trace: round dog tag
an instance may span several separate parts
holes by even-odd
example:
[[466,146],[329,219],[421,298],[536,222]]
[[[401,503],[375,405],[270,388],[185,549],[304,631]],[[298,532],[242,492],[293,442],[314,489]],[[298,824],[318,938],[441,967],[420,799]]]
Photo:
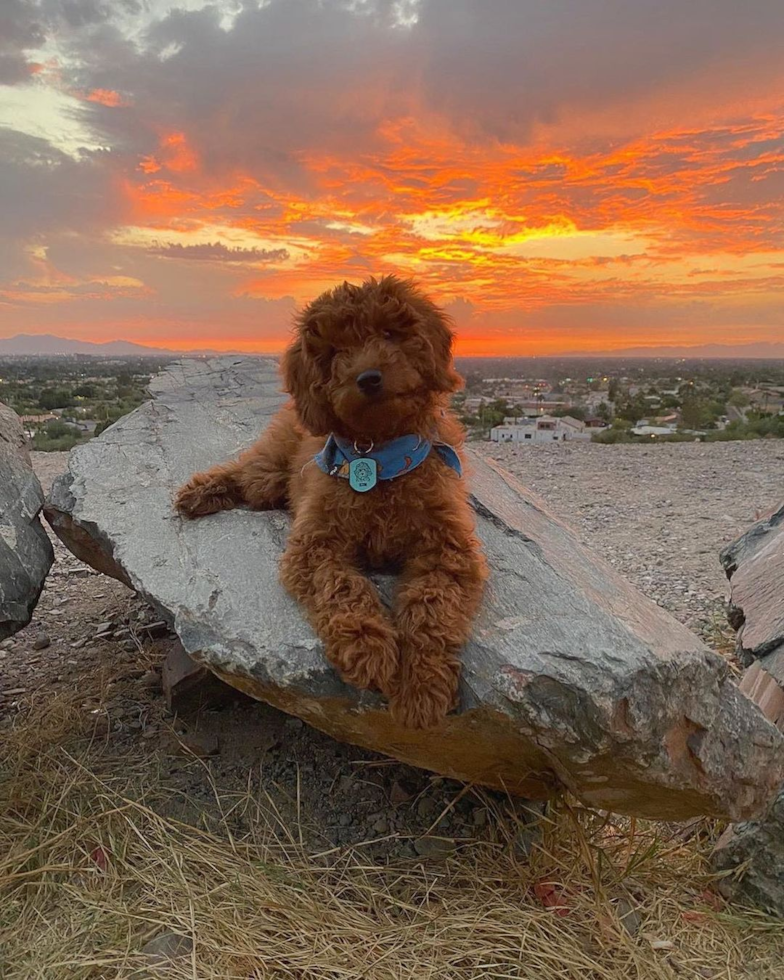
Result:
[[370,490],[376,485],[377,479],[377,465],[375,459],[367,457],[352,460],[349,466],[349,482],[352,489],[358,492],[365,492]]

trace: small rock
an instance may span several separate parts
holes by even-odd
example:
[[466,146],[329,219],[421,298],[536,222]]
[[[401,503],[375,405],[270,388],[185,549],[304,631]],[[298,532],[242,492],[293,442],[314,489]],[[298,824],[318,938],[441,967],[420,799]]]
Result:
[[625,896],[621,896],[618,900],[617,905],[617,914],[620,922],[624,929],[631,937],[635,937],[638,933],[642,924],[642,917],[637,906],[632,900]]
[[212,733],[200,732],[186,732],[181,735],[178,744],[178,754],[185,755],[194,755],[201,758],[205,758],[218,755],[220,750],[218,737]]
[[391,785],[389,796],[392,805],[396,805],[408,802],[413,798],[413,793],[402,781],[396,780]]
[[298,731],[302,729],[305,723],[300,719],[295,717],[290,717],[286,719],[285,726],[290,731]]
[[477,807],[472,814],[472,824],[478,829],[484,828],[488,821],[488,813],[486,808],[482,807]]
[[107,621],[99,624],[96,628],[96,634],[102,634],[110,632],[114,630],[114,625],[111,621]]
[[141,951],[150,966],[163,966],[191,953],[193,949],[193,941],[190,937],[172,932],[165,932],[145,944]]
[[84,648],[88,641],[84,638],[73,642],[70,644],[71,648],[76,649],[80,649]]
[[158,690],[161,686],[161,679],[157,672],[153,670],[148,670],[139,678],[138,683],[141,688],[148,690]]
[[526,859],[530,858],[532,852],[535,846],[541,838],[541,828],[535,823],[523,825],[517,833],[514,840],[514,850],[519,857]]
[[419,801],[417,805],[417,812],[420,818],[427,820],[431,819],[436,815],[438,808],[437,802],[431,797],[427,796],[423,796]]
[[372,830],[378,834],[386,834],[389,830],[389,823],[387,818],[383,816],[379,816],[372,825]]
[[418,856],[434,860],[444,860],[455,852],[456,846],[454,841],[449,839],[434,837],[423,837],[414,841],[414,847]]
[[51,643],[50,637],[45,633],[40,633],[32,643],[32,648],[35,650],[42,650],[48,648]]

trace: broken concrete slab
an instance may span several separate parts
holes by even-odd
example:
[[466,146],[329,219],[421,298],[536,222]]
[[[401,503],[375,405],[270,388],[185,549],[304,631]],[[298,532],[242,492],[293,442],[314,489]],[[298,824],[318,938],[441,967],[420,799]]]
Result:
[[[463,657],[460,709],[436,732],[409,731],[394,722],[380,697],[345,686],[324,658],[319,641],[277,579],[288,527],[286,513],[233,511],[186,523],[172,511],[172,492],[194,472],[240,451],[255,439],[282,402],[275,361],[263,359],[221,358],[179,362],[152,382],[152,401],[73,452],[68,472],[55,485],[45,513],[58,534],[77,556],[129,584],[149,599],[173,625],[188,653],[238,689],[299,717],[335,737],[453,777],[529,797],[544,798],[566,787],[590,805],[656,818],[679,819],[704,813],[743,819],[767,805],[784,774],[783,737],[736,687],[723,660],[589,551],[510,475],[472,455],[469,475],[478,527],[492,570],[486,601]],[[391,581],[379,579],[382,596],[390,597]]]
[[0,640],[8,637],[29,623],[54,557],[52,546],[38,516],[43,504],[43,494],[39,483],[32,469],[24,431],[16,412],[0,403]]

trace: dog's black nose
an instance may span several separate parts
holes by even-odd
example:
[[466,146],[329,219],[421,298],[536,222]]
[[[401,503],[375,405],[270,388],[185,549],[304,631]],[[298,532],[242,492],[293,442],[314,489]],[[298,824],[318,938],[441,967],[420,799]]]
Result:
[[383,380],[382,373],[378,370],[365,370],[357,376],[356,382],[360,390],[367,395],[374,395],[380,393],[383,385]]

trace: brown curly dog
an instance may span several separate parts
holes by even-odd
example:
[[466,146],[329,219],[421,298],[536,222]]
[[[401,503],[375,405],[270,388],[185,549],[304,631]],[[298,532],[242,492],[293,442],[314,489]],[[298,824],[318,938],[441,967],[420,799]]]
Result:
[[[278,413],[257,443],[237,459],[193,476],[177,493],[176,506],[185,517],[194,518],[244,504],[255,509],[291,507],[293,524],[281,568],[283,585],[304,605],[331,661],[345,681],[361,688],[376,688],[388,697],[395,717],[409,727],[436,727],[455,704],[460,670],[459,652],[470,633],[487,574],[454,444],[462,439],[462,428],[447,409],[448,397],[462,382],[452,367],[452,335],[446,315],[412,284],[390,276],[355,286],[346,283],[318,297],[298,316],[298,335],[282,358],[284,386],[294,399]],[[365,570],[395,567],[400,573],[393,611],[387,612]]]

